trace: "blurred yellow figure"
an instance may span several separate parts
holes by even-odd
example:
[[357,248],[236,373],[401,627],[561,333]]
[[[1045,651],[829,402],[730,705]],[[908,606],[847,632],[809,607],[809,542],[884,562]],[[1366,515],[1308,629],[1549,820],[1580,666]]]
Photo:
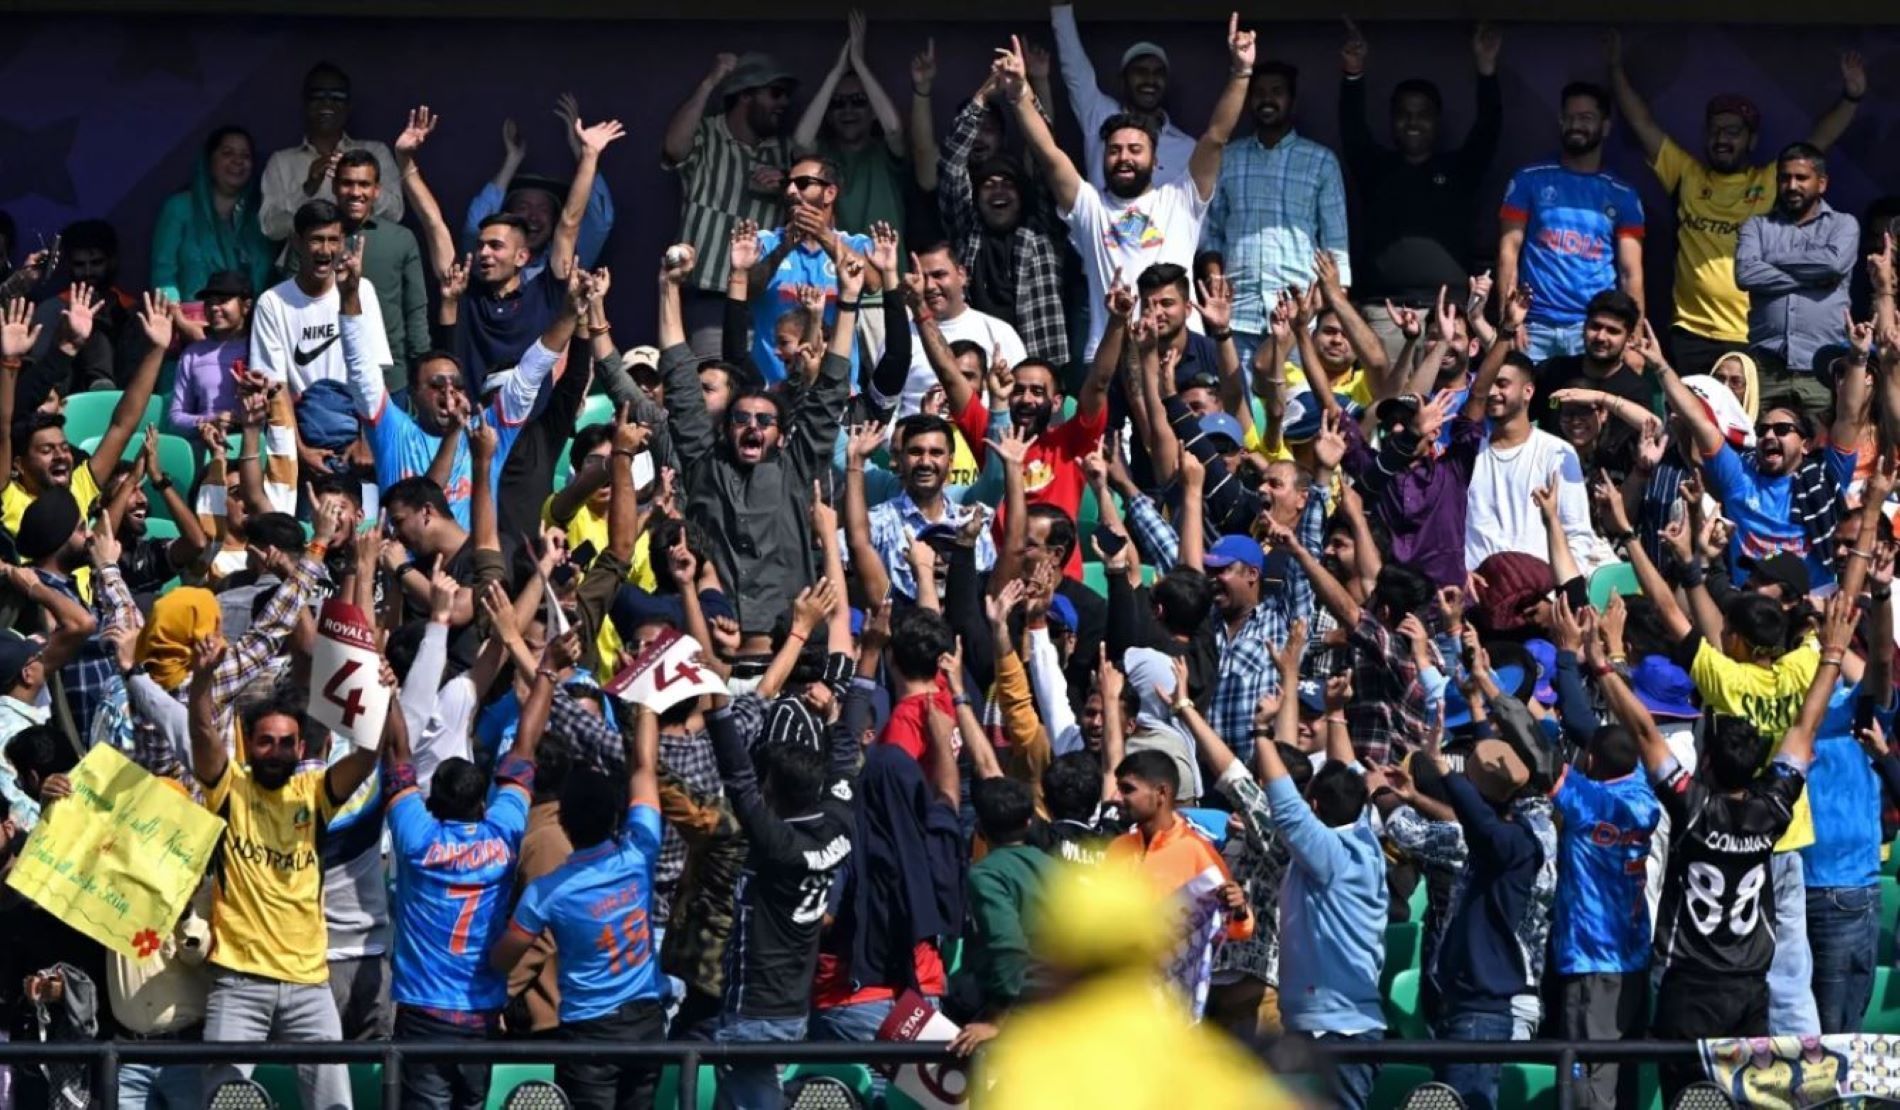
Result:
[[1197,1110],[1296,1108],[1300,1103],[1282,1090],[1257,1059],[1218,1031],[1193,1024],[1175,992],[1164,987],[1160,965],[1177,944],[1175,914],[1133,867],[1105,863],[1094,867],[1066,866],[1050,881],[1029,931],[1031,944],[1053,988],[1046,999],[1013,1012],[979,1058],[970,1101],[975,1110],[1046,1109],[1060,1106],[1175,1110],[1191,1104]]

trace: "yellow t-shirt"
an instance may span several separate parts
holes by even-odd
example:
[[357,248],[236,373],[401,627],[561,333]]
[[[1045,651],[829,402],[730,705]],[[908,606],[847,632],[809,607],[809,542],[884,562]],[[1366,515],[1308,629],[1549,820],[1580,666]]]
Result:
[[278,791],[264,791],[236,759],[230,759],[221,780],[205,789],[205,807],[227,822],[214,875],[212,964],[235,971],[291,983],[316,984],[328,983],[327,934],[322,901],[323,874],[318,851],[320,830],[338,808],[329,801],[323,769],[298,772]]
[[[1796,719],[1820,661],[1819,645],[1813,638],[1777,659],[1772,666],[1737,662],[1705,640],[1701,642],[1689,670],[1703,701],[1717,712],[1748,718],[1771,744],[1771,755]],[[1778,853],[1812,846],[1815,840],[1811,810],[1805,788],[1794,806],[1791,824],[1775,848]]]
[[[36,499],[17,479],[9,482],[0,493],[0,521],[9,533],[17,536],[24,513]],[[100,491],[88,466],[76,459],[69,486],[83,519],[89,517],[100,496]],[[80,567],[73,576],[76,591],[83,600],[90,602],[92,597],[91,582],[91,567]]]
[[[1372,404],[1372,391],[1368,376],[1361,367],[1355,366],[1351,371],[1333,384],[1335,396],[1346,398],[1352,404],[1364,409]],[[1282,438],[1276,448],[1269,450],[1259,430],[1259,418],[1257,409],[1255,426],[1244,435],[1243,449],[1259,454],[1271,462],[1293,461],[1294,456]],[[1308,389],[1306,376],[1298,365],[1288,361],[1284,368],[1287,381],[1284,395]]]
[[1776,198],[1775,165],[1754,166],[1730,173],[1715,173],[1666,136],[1651,167],[1667,190],[1677,199],[1677,252],[1674,281],[1674,324],[1694,334],[1717,340],[1740,342],[1747,340],[1749,297],[1734,284],[1734,258],[1741,226],[1749,217],[1770,211]]
[[[595,512],[589,505],[583,503],[565,527],[570,551],[578,549],[585,544],[592,544],[596,552],[606,551],[609,539],[607,516]],[[652,567],[650,551],[650,534],[643,532],[637,539],[629,567],[627,581],[649,591],[656,589],[657,581]],[[561,524],[552,517],[553,494],[544,502],[542,518],[546,524],[557,526]]]

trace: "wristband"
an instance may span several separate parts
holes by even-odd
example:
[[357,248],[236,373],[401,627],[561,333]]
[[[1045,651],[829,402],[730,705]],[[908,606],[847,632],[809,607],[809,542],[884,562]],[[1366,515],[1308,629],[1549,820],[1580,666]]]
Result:
[[14,371],[21,369],[23,365],[23,359],[14,355],[13,357],[0,358],[0,369]]
[[1618,653],[1609,656],[1609,661],[1612,666],[1619,665],[1627,665],[1627,655]]
[[1205,334],[1208,339],[1215,342],[1220,342],[1229,340],[1233,338],[1233,331],[1229,328],[1223,328],[1223,329],[1207,331]]
[[1883,590],[1874,591],[1869,594],[1870,599],[1877,603],[1889,601],[1892,595],[1892,589],[1890,585],[1887,589]]
[[847,302],[841,300],[835,305],[838,312],[857,312],[861,304],[861,300],[856,300]]
[[147,478],[154,489],[161,491],[172,489],[173,484],[172,480],[168,477],[161,475],[157,477]]
[[1844,91],[1842,91],[1840,99],[1851,104],[1858,104],[1864,99],[1865,93],[1858,95],[1851,95]]
[[312,539],[306,546],[306,553],[313,561],[321,563],[327,553],[327,545],[323,542]]
[[1610,663],[1605,663],[1592,668],[1590,672],[1593,677],[1600,678],[1605,677],[1614,672],[1614,668]]
[[1822,665],[1831,665],[1836,667],[1840,667],[1843,661],[1843,657],[1835,656],[1832,657],[1823,655],[1820,661]]
[[957,694],[952,698],[953,707],[964,708],[973,708],[973,703],[970,697],[966,694]]

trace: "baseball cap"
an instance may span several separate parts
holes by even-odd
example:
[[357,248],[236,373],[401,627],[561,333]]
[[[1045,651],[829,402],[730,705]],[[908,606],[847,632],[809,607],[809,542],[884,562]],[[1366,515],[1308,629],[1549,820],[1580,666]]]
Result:
[[1246,535],[1227,535],[1222,537],[1204,554],[1203,565],[1210,570],[1218,570],[1238,562],[1251,567],[1257,571],[1263,570],[1265,561],[1264,553],[1257,541]]
[[1287,443],[1307,442],[1317,437],[1322,425],[1323,409],[1311,389],[1303,389],[1288,397],[1285,402],[1282,436]]
[[1314,716],[1323,716],[1326,712],[1325,692],[1323,683],[1316,679],[1301,679],[1297,685],[1297,693],[1302,711]]
[[1533,695],[1538,702],[1546,706],[1554,705],[1558,698],[1551,683],[1557,667],[1557,647],[1551,641],[1539,638],[1532,638],[1525,641],[1524,647],[1533,660],[1536,673]]
[[657,348],[649,345],[632,347],[623,354],[623,365],[630,372],[639,367],[657,370],[660,354]]
[[1424,398],[1417,394],[1404,394],[1382,400],[1374,407],[1374,418],[1381,427],[1388,427],[1396,424],[1409,423],[1415,415],[1423,406]]
[[1714,95],[1708,102],[1705,111],[1705,118],[1711,118],[1719,114],[1734,114],[1741,118],[1745,126],[1752,131],[1759,131],[1761,122],[1760,110],[1748,97],[1731,92]]
[[1239,421],[1233,416],[1225,412],[1213,412],[1201,417],[1199,421],[1200,432],[1205,439],[1224,438],[1230,441],[1236,449],[1243,446],[1245,441],[1244,431]]
[[25,668],[44,651],[44,644],[37,638],[23,637],[9,630],[0,634],[0,692],[18,685]]
[[208,278],[204,287],[197,291],[196,299],[200,300],[229,298],[233,297],[250,298],[254,297],[254,288],[248,275],[240,271],[232,270],[223,270],[212,273]]
[[1061,626],[1072,632],[1079,629],[1079,615],[1072,601],[1058,593],[1051,600],[1048,610],[1048,616],[1052,622]]
[[1153,56],[1158,58],[1164,66],[1171,66],[1167,53],[1161,46],[1151,41],[1143,40],[1133,44],[1125,50],[1121,60],[1121,67],[1125,69],[1129,65],[1135,60],[1144,56]]
[[1475,744],[1465,762],[1464,772],[1485,798],[1495,804],[1508,800],[1529,782],[1529,770],[1512,745],[1500,740],[1482,740]]
[[1683,668],[1664,655],[1652,654],[1642,657],[1631,670],[1630,685],[1637,699],[1657,718],[1694,720],[1700,717],[1700,711],[1694,703],[1696,688],[1692,678]]

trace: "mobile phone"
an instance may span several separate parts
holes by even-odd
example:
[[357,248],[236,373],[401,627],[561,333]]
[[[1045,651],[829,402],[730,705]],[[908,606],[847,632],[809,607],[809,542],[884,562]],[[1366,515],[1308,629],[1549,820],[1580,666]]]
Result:
[[1104,524],[1097,526],[1093,533],[1093,537],[1104,558],[1113,558],[1126,546],[1127,537]]
[[1856,698],[1856,702],[1853,729],[1856,734],[1867,732],[1872,728],[1874,719],[1874,699],[1869,696],[1861,695]]

